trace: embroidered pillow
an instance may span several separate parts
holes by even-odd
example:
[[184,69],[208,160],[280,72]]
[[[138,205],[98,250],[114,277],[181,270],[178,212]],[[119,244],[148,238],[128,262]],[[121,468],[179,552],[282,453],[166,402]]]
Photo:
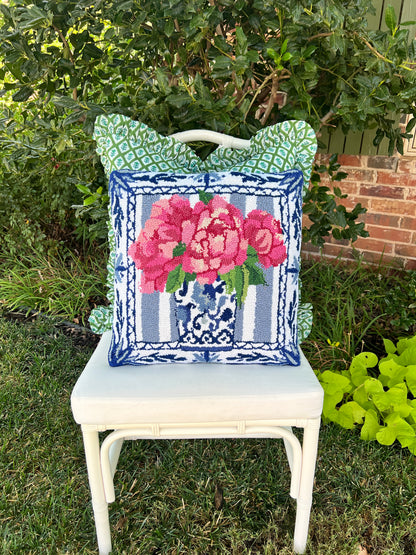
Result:
[[[271,173],[296,168],[303,172],[305,186],[307,187],[317,146],[316,137],[311,127],[305,121],[286,121],[260,130],[250,141],[250,148],[243,150],[228,148],[220,146],[203,162],[189,146],[171,137],[162,136],[144,124],[119,114],[100,115],[95,122],[94,137],[97,143],[97,149],[108,178],[113,170],[133,169],[139,171],[191,173],[217,171],[239,171],[251,173]],[[107,278],[109,307],[100,306],[93,310],[89,320],[91,328],[95,333],[102,333],[112,327],[114,294],[113,290],[115,253],[113,228],[109,224],[109,237],[110,253],[107,266],[108,274]],[[298,312],[300,340],[308,337],[312,324],[312,306],[303,304]]]
[[299,365],[297,327],[298,281],[301,235],[301,216],[303,175],[298,169],[276,174],[255,175],[237,172],[184,175],[135,171],[113,171],[110,180],[110,196],[116,247],[113,332],[109,356],[110,365],[186,362],[258,363]]

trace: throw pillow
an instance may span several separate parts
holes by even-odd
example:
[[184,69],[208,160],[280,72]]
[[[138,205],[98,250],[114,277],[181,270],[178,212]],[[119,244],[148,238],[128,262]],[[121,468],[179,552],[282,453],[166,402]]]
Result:
[[[300,169],[303,173],[305,188],[309,182],[313,161],[317,146],[316,137],[311,127],[304,121],[286,121],[260,130],[250,140],[250,148],[242,150],[219,146],[205,161],[201,160],[189,146],[171,137],[162,136],[144,124],[120,114],[99,115],[95,124],[94,135],[97,145],[97,150],[108,177],[113,170],[131,169],[139,171],[191,173],[217,171],[238,171],[252,173],[273,173],[293,169]],[[92,310],[89,320],[92,331],[102,333],[111,328],[113,318],[115,245],[113,228],[109,220],[109,240],[110,252],[107,267],[107,296],[110,306],[99,306]],[[312,310],[310,305],[303,304],[299,313],[299,325],[300,341],[309,335],[312,324]]]
[[115,271],[113,331],[109,359],[110,365],[186,362],[204,362],[282,364],[299,365],[297,322],[299,258],[300,254],[303,175],[299,170],[260,175],[237,172],[208,173],[187,175],[124,170],[111,172],[110,193],[113,227],[115,235]]

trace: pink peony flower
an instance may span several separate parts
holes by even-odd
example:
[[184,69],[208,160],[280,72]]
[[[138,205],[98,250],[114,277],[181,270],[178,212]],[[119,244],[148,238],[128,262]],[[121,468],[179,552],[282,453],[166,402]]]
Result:
[[182,240],[187,247],[182,260],[182,267],[185,272],[196,273],[196,280],[202,284],[212,284],[219,274],[227,273],[236,266],[240,265],[246,260],[248,243],[244,236],[243,229],[243,217],[241,212],[234,206],[230,204],[221,197],[217,195],[211,199],[207,205],[200,201],[194,207],[191,219],[183,224]]
[[244,234],[249,243],[258,253],[259,262],[266,268],[273,266],[278,266],[286,260],[287,256],[286,248],[283,242],[283,237],[280,222],[273,217],[270,213],[256,209],[249,213],[244,222]]
[[169,199],[162,199],[153,204],[150,216],[136,241],[129,246],[128,253],[135,263],[136,267],[143,270],[141,284],[142,293],[151,293],[155,291],[164,292],[169,272],[182,262],[182,255],[174,257],[173,252],[176,246],[183,241],[183,228],[190,219],[193,211],[188,200],[174,195]]

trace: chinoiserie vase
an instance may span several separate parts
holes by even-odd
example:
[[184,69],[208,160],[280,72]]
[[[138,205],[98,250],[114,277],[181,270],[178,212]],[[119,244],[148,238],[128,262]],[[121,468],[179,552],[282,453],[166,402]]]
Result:
[[226,283],[218,277],[213,284],[201,284],[197,281],[184,282],[180,288],[174,294],[176,302],[176,318],[179,337],[179,344],[182,349],[207,351],[224,350],[231,350],[234,340],[234,336],[236,309],[236,298],[235,293],[230,294],[226,292]]

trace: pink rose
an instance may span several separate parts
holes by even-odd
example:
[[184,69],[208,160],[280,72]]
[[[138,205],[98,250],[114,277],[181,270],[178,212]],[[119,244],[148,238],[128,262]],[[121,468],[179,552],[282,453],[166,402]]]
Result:
[[283,242],[283,237],[280,222],[273,217],[270,213],[256,209],[249,213],[244,222],[244,234],[249,243],[258,253],[259,262],[266,268],[279,265],[286,260],[287,256],[286,248]]
[[185,272],[196,273],[196,280],[202,284],[212,284],[219,274],[224,274],[246,261],[248,242],[244,237],[243,226],[243,215],[236,207],[230,204],[221,197],[217,195],[211,199],[207,205],[200,201],[195,205],[190,221],[184,222],[182,240],[187,246],[185,253],[183,254],[182,267]]
[[135,263],[136,267],[143,270],[141,285],[142,292],[149,293],[156,291],[164,292],[169,272],[182,262],[182,255],[174,257],[173,252],[176,246],[183,241],[183,228],[186,222],[190,220],[193,211],[188,200],[174,195],[169,199],[162,199],[153,204],[150,216],[136,241],[129,246],[128,253]]

